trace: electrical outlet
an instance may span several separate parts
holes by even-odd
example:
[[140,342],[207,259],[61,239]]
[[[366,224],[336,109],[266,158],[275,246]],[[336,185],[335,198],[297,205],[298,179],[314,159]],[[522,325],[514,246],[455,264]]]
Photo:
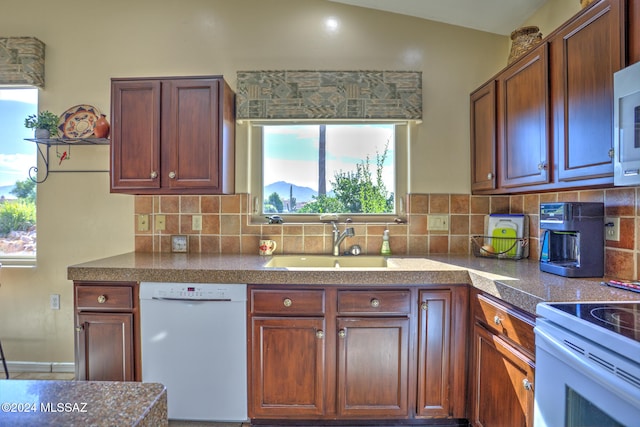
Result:
[[58,294],[50,294],[50,308],[53,310],[60,310],[60,295]]
[[138,231],[148,231],[149,229],[149,215],[145,214],[141,214],[137,216],[138,224]]
[[164,231],[166,228],[166,216],[164,215],[155,215],[155,230],[158,231]]
[[448,215],[444,214],[445,215],[428,215],[427,230],[430,231],[449,231],[449,219]]
[[202,215],[193,215],[192,218],[192,230],[195,231],[201,231],[202,229]]
[[606,240],[615,241],[620,241],[620,218],[616,217],[605,217],[605,236]]

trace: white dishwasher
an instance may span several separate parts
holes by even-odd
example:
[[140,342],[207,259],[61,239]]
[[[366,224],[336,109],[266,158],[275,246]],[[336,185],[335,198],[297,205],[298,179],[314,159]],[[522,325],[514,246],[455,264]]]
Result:
[[220,421],[247,421],[246,308],[246,284],[151,283],[143,281],[140,286],[141,349],[142,371],[142,381],[163,383],[167,388],[168,406],[169,419]]

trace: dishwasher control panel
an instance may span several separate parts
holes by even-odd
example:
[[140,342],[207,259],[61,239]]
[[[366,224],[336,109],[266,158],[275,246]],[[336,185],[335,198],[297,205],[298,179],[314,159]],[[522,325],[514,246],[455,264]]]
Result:
[[246,301],[246,285],[230,284],[173,283],[164,283],[142,282],[140,288],[140,299],[192,300],[221,301]]

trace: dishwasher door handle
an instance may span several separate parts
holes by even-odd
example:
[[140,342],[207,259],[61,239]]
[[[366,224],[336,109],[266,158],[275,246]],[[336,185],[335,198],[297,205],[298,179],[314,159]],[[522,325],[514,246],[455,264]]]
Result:
[[201,299],[179,298],[157,297],[152,297],[152,300],[171,301],[193,302],[230,302],[233,300],[229,299]]

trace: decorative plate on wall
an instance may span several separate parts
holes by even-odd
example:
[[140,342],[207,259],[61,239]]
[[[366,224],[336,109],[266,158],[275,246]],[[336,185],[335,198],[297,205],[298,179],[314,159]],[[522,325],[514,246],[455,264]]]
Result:
[[81,104],[70,108],[61,115],[58,127],[64,138],[85,138],[90,137],[93,133],[96,122],[101,115],[100,111],[96,108],[90,105]]

